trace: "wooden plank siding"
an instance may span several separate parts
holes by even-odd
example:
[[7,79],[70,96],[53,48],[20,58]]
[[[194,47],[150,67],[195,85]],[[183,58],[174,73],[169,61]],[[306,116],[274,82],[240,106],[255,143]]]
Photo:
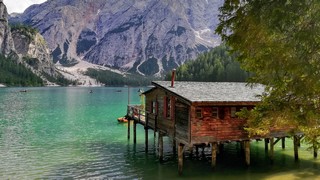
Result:
[[177,100],[175,104],[175,135],[176,139],[180,141],[189,142],[189,106],[178,100]]
[[[251,109],[251,106],[216,106],[193,106],[191,109],[191,144],[197,144],[215,142],[232,141],[243,140],[248,139],[248,134],[243,128],[247,120],[240,119],[236,117],[232,118],[231,115],[231,107],[236,107],[237,111],[240,111],[241,108],[244,107]],[[218,107],[218,117],[212,117],[212,111],[213,107]],[[201,110],[202,117],[197,117],[196,110]],[[223,112],[223,118],[221,115]]]
[[[149,126],[150,126],[154,129],[156,123],[156,129],[172,137],[173,137],[174,133],[174,120],[170,117],[165,117],[165,110],[166,110],[164,101],[165,97],[171,97],[173,96],[162,91],[159,89],[154,89],[153,91],[149,92],[146,96],[146,106],[147,110],[149,113]],[[156,112],[152,112],[152,102],[156,102]],[[174,116],[173,110],[172,110],[170,114]],[[174,104],[171,104],[171,107],[174,107]],[[157,115],[157,123],[155,118]],[[172,103],[175,101],[171,101]]]

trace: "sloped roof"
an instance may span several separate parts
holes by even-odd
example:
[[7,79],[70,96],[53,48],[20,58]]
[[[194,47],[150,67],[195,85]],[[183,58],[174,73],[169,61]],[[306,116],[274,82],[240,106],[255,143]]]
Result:
[[256,96],[263,94],[264,90],[264,86],[259,84],[254,85],[252,88],[246,83],[228,82],[189,82],[175,81],[173,89],[171,86],[171,81],[155,81],[151,83],[153,83],[156,87],[160,87],[177,95],[191,102],[259,102],[260,98]]

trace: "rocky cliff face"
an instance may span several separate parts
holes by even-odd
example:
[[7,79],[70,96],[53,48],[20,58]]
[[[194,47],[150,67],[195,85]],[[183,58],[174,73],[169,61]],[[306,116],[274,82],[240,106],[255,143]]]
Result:
[[82,59],[97,64],[127,70],[138,72],[145,75],[158,75],[183,63],[187,60],[195,58],[199,53],[204,51],[219,44],[221,40],[213,33],[218,21],[218,9],[224,0],[181,0],[177,1],[161,0],[136,0],[132,1],[122,0],[52,0],[39,5],[34,5],[30,7],[21,15],[11,19],[13,21],[27,23],[40,30],[52,52],[54,62],[68,63]]
[[[51,52],[46,45],[44,38],[38,33],[36,31],[26,27],[15,27],[11,29],[8,23],[8,15],[6,7],[2,0],[0,0],[0,54],[6,56],[10,55],[12,59],[24,63],[28,67],[35,73],[41,76],[45,73],[50,76],[56,76],[57,72],[52,60]],[[45,77],[42,78],[45,79]]]
[[6,6],[3,4],[3,0],[0,0],[0,54],[7,55],[11,53],[14,48],[13,40],[12,39],[9,26],[8,23],[8,15]]
[[25,63],[31,67],[37,74],[41,75],[43,72],[51,76],[56,76],[56,70],[54,65],[52,61],[52,57],[44,39],[39,33],[34,30],[33,29],[33,33],[29,28],[24,27],[13,28],[11,32],[14,44],[15,44],[15,49],[16,53],[20,55]]

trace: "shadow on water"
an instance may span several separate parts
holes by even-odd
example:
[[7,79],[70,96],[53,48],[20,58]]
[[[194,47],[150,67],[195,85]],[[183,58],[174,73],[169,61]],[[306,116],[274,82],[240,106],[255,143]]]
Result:
[[149,152],[145,154],[143,141],[137,144],[133,144],[132,140],[126,144],[111,144],[104,142],[91,143],[86,146],[89,154],[96,156],[93,161],[86,161],[74,164],[62,164],[54,170],[49,175],[42,177],[51,179],[62,178],[91,179],[89,178],[108,179],[201,179],[210,179],[214,178],[219,179],[310,179],[320,179],[319,165],[319,160],[314,160],[310,152],[310,158],[300,160],[295,162],[293,156],[287,153],[293,154],[291,146],[284,150],[280,148],[275,149],[275,155],[273,163],[265,152],[261,142],[251,141],[251,164],[248,168],[244,163],[244,155],[240,150],[240,146],[235,143],[226,144],[223,151],[217,157],[217,166],[213,171],[210,166],[211,160],[210,147],[206,147],[204,151],[200,150],[198,155],[195,154],[191,155],[189,151],[185,152],[183,176],[179,176],[177,172],[177,157],[172,154],[172,149],[169,144],[169,140],[165,140],[164,155],[164,159],[161,163],[157,158],[156,141],[149,139]]

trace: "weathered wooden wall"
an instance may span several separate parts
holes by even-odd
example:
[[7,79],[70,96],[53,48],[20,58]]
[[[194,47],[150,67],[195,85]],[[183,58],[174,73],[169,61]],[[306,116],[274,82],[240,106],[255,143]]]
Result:
[[[212,108],[217,106],[197,106],[199,107],[191,106],[191,144],[205,143],[226,141],[230,141],[243,140],[248,139],[248,134],[243,128],[247,120],[240,119],[236,117],[234,118],[231,117],[231,106],[218,106],[219,114],[225,113],[222,120],[220,114],[218,118],[212,117]],[[202,109],[202,117],[197,119],[196,115],[196,109]],[[246,107],[250,110],[253,106],[232,106],[237,108],[238,112],[242,107]]]
[[181,140],[179,141],[189,142],[189,133],[190,135],[189,126],[189,106],[186,104],[178,100],[176,100],[175,107],[175,135],[176,139]]
[[[146,110],[149,112],[151,112],[152,105],[152,101],[156,101],[157,103],[157,125],[156,129],[159,131],[161,131],[171,136],[172,138],[174,135],[174,119],[168,118],[164,116],[164,109],[165,111],[164,104],[164,98],[167,96],[172,97],[172,95],[168,94],[167,94],[159,89],[154,89],[146,94]],[[150,113],[149,118],[149,124],[154,126],[156,123],[155,114]]]

